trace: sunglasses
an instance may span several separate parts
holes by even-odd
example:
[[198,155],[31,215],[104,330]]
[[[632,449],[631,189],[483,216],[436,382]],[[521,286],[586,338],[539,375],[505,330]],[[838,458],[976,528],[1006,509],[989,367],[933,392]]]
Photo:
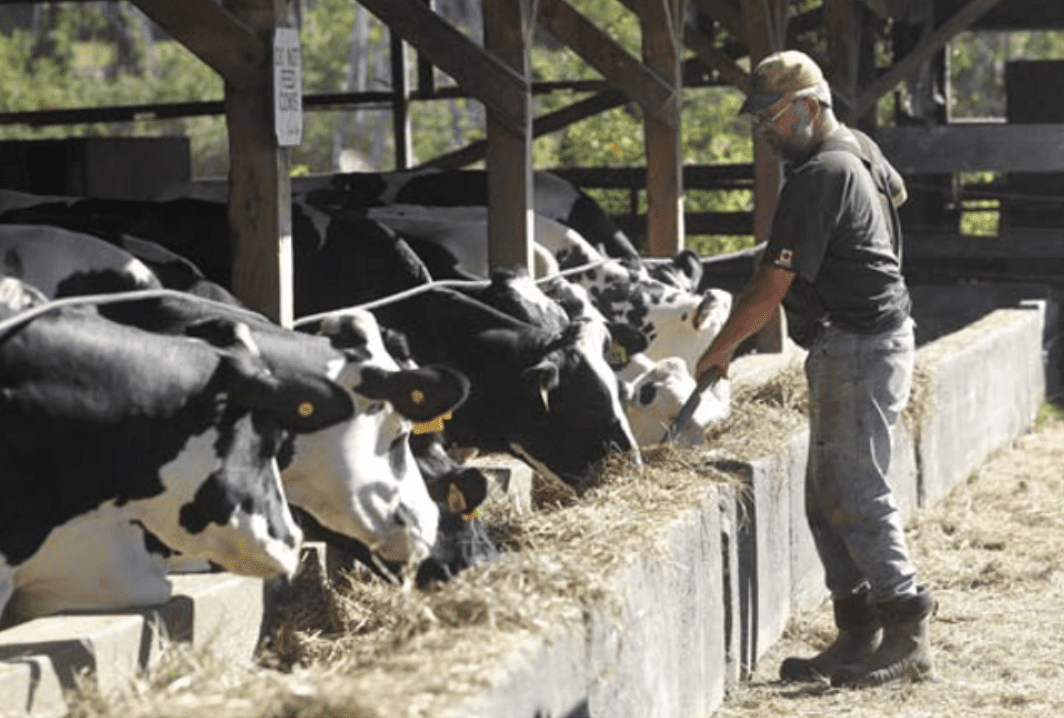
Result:
[[788,97],[782,109],[770,116],[760,113],[752,115],[752,122],[755,127],[765,126],[773,124],[784,115],[791,105],[791,101]]

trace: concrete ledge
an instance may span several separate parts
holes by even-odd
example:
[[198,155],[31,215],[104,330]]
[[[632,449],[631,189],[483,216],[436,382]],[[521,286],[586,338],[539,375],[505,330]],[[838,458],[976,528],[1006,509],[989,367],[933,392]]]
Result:
[[1023,308],[998,310],[966,328],[930,343],[918,350],[917,361],[928,377],[926,404],[917,430],[916,447],[920,471],[920,505],[933,504],[945,496],[954,484],[968,476],[994,450],[1013,440],[1030,425],[1046,395],[1046,373],[1042,357],[1042,343],[1046,306],[1044,302],[1032,302]]
[[458,717],[485,716],[504,718],[606,716],[710,716],[722,700],[729,683],[726,662],[731,627],[739,624],[733,614],[737,608],[724,590],[725,565],[735,566],[735,541],[725,542],[722,516],[734,516],[735,497],[730,489],[709,487],[701,505],[684,513],[664,529],[667,556],[634,555],[612,580],[621,601],[621,615],[616,621],[610,610],[596,611],[554,628],[547,636],[526,638],[493,673],[491,686],[473,698],[450,707],[441,715]]
[[164,638],[203,647],[229,662],[249,662],[259,640],[263,616],[263,584],[262,580],[228,574],[173,575],[174,595],[166,604],[154,609],[118,614],[72,614],[38,618],[0,631],[0,717],[11,718],[18,716],[62,716],[68,712],[62,691],[74,689],[76,676],[87,675],[105,693],[124,684],[139,671],[154,664],[164,652]]

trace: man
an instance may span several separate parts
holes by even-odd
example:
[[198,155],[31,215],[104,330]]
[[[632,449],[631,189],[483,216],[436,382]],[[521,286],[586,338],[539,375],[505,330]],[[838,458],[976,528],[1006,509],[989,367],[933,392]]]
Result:
[[839,123],[832,112],[830,91],[817,64],[801,52],[785,51],[765,57],[752,74],[753,90],[739,112],[753,114],[754,129],[780,153],[788,166],[764,256],[717,338],[697,363],[699,377],[714,368],[726,377],[731,355],[740,342],[764,326],[783,301],[793,339],[810,350],[805,367],[810,396],[810,440],[805,492],[807,517],[825,572],[839,634],[832,646],[810,659],[787,658],[780,668],[783,681],[830,681],[839,687],[876,685],[901,678],[922,679],[932,674],[927,622],[936,605],[929,594],[919,587],[887,476],[891,455],[893,430],[909,396],[915,349],[909,295],[900,270],[900,232],[895,208],[906,199],[904,182],[868,137]]

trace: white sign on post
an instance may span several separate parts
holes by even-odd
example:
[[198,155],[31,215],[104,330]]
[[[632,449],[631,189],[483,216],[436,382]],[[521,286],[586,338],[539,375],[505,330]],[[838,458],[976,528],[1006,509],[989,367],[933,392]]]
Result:
[[303,127],[301,56],[301,44],[298,30],[293,28],[277,28],[274,33],[273,48],[274,64],[274,116],[275,132],[278,144],[283,147],[297,146],[302,142]]

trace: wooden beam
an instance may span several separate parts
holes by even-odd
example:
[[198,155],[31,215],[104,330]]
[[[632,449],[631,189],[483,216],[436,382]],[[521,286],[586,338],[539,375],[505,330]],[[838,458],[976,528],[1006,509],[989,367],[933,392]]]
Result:
[[976,20],[998,4],[1002,0],[971,0],[967,5],[931,33],[911,52],[864,91],[844,118],[846,122],[852,123],[869,111],[879,99],[904,80],[956,36],[970,27]]
[[[753,133],[754,143],[754,234],[757,242],[767,241],[771,230],[772,219],[777,202],[781,175],[779,158],[773,148],[758,133]],[[782,35],[786,30],[778,27],[778,0],[742,0],[742,10],[747,29],[747,44],[750,50],[750,60],[752,69],[762,59],[773,52],[781,49]]]
[[684,44],[695,53],[699,60],[708,68],[716,71],[725,80],[747,94],[751,91],[750,84],[750,75],[729,56],[721,50],[715,47],[709,39],[688,21],[684,28]]
[[186,0],[176,3],[171,0],[132,0],[136,5],[157,24],[232,85],[241,85],[260,67],[267,53],[266,44],[244,23],[213,0]]
[[929,174],[984,171],[1011,172],[1059,172],[1064,165],[1064,124],[951,123],[946,125],[893,127],[880,128],[876,134],[877,142],[893,165],[903,174]]
[[[629,99],[618,90],[608,90],[596,94],[591,97],[537,118],[532,122],[532,137],[538,137],[563,129],[570,125],[627,103]],[[487,145],[486,140],[477,140],[458,150],[437,157],[421,165],[427,167],[460,168],[482,160],[486,157]]]
[[673,257],[685,247],[684,215],[684,195],[682,179],[682,157],[679,96],[682,88],[680,61],[686,0],[640,0],[640,15],[643,52],[646,65],[668,82],[672,90],[670,103],[659,112],[644,118],[645,147],[647,162],[647,252],[650,256]]
[[573,8],[564,0],[541,0],[538,17],[539,23],[559,40],[567,45],[619,89],[640,105],[646,115],[655,116],[661,113],[670,116],[669,108],[674,101],[674,90],[666,80],[650,70],[616,43],[606,34]]
[[443,71],[452,77],[492,111],[513,133],[521,133],[529,120],[524,99],[527,94],[527,81],[511,69],[478,46],[425,5],[421,0],[357,0]]
[[746,27],[741,11],[725,0],[694,0],[695,4],[704,15],[720,23],[721,25],[735,41],[741,44],[746,44]]
[[[293,324],[292,224],[289,150],[279,146],[275,132],[272,84],[273,70],[272,50],[240,86],[226,82],[225,103],[230,155],[229,218],[234,237],[233,291],[248,307],[265,314],[284,327]],[[226,6],[238,18],[256,31],[264,44],[271,43],[275,28],[294,26],[291,0],[226,0]]]
[[399,170],[408,168],[413,154],[409,111],[410,103],[408,98],[409,90],[407,52],[403,41],[398,35],[390,34],[390,63],[392,78],[392,116],[395,168]]
[[823,0],[823,20],[826,31],[827,43],[833,70],[828,78],[833,91],[845,100],[848,105],[852,105],[857,95],[861,20],[858,14],[857,0]]
[[[1046,2],[1046,0],[1010,0],[983,14],[973,25],[973,29],[1006,31],[1025,30],[1036,30],[1040,31],[1064,29],[1064,4],[1057,2]],[[942,16],[949,16],[962,8],[966,0],[936,0],[937,8]]]
[[[523,267],[533,276],[534,206],[531,149],[532,134],[531,119],[533,114],[529,86],[526,81],[521,115],[526,118],[523,126],[516,132],[489,107],[487,126],[488,263],[491,270],[506,267]],[[531,46],[537,0],[483,0],[485,48],[502,63],[522,78],[528,78],[531,62]]]

